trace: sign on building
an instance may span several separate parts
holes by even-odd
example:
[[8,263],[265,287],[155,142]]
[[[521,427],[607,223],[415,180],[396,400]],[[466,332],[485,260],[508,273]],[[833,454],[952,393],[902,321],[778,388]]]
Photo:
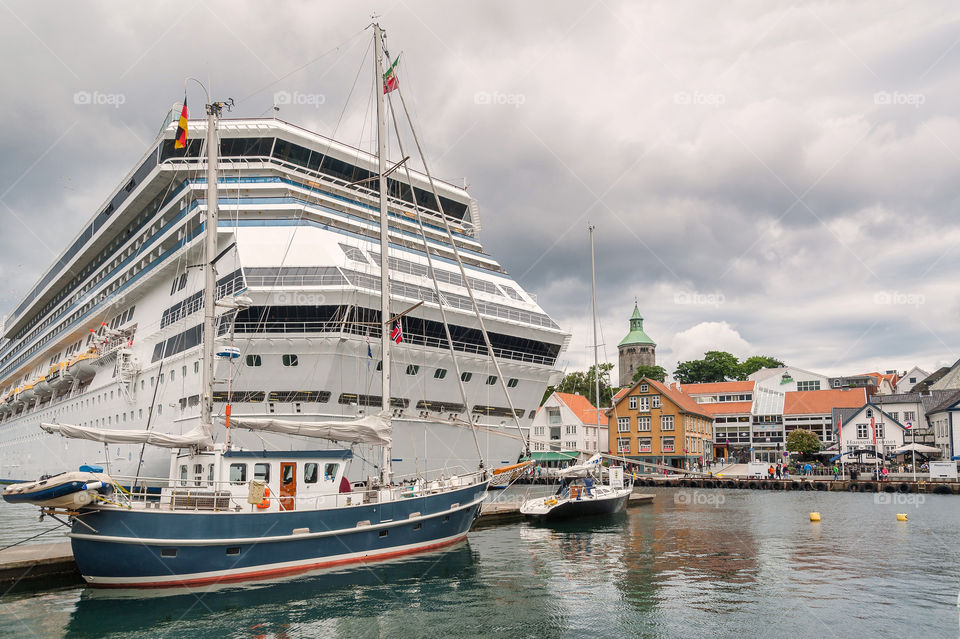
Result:
[[931,479],[958,479],[958,474],[957,466],[956,462],[950,461],[931,461],[929,464],[929,474]]

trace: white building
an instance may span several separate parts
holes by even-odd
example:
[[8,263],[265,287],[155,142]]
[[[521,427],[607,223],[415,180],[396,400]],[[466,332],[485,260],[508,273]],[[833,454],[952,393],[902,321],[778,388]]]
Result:
[[536,459],[537,453],[565,451],[582,451],[579,457],[584,460],[596,452],[609,452],[607,418],[601,410],[599,429],[597,423],[598,411],[583,395],[554,392],[540,408],[531,424],[531,451]]
[[950,459],[960,456],[960,390],[949,395],[938,405],[931,408],[927,415],[927,419],[934,435],[934,446],[941,448],[941,459]]
[[820,374],[795,367],[788,366],[777,368],[762,368],[749,376],[748,380],[754,381],[756,389],[762,388],[779,393],[798,391],[824,390],[830,388],[828,377]]
[[913,387],[921,381],[927,378],[931,374],[915,366],[903,374],[898,381],[895,390],[895,394],[901,394],[908,393],[913,390]]
[[[904,445],[905,441],[905,428],[902,423],[887,413],[878,405],[869,402],[858,409],[834,409],[833,414],[835,422],[842,420],[840,431],[840,449],[846,457],[847,462],[860,459],[872,461],[872,451],[879,451],[885,455]],[[909,437],[905,442],[909,443]]]

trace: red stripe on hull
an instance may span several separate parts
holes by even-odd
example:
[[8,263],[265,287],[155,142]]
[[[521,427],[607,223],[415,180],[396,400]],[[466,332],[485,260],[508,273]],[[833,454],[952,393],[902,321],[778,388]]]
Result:
[[234,574],[177,581],[161,582],[99,583],[88,583],[91,587],[104,588],[163,588],[206,585],[250,581],[300,573],[326,568],[366,562],[375,563],[407,555],[415,554],[440,549],[460,542],[467,538],[467,532],[460,536],[450,540],[409,549],[389,552],[370,556],[327,561],[292,567],[258,570]]

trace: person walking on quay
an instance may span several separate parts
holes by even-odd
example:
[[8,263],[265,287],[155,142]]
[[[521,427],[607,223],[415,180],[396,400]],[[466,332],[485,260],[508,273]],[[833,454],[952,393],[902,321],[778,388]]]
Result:
[[768,479],[773,479],[775,471],[773,465],[768,466]]
[[780,463],[778,462],[775,468],[775,476],[778,480],[782,478],[782,467]]
[[803,467],[803,474],[807,476],[812,474],[812,467],[811,465],[808,461]]
[[834,464],[832,469],[835,481],[839,480],[839,475],[840,471],[838,465]]
[[882,481],[887,481],[888,479],[889,472],[887,467],[886,466],[882,469],[881,473],[882,477]]

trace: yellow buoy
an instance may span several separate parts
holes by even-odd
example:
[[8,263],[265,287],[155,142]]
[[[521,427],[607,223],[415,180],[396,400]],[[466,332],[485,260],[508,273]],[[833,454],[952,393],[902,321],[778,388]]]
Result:
[[903,513],[899,513],[896,515],[897,521],[905,522],[909,520],[908,519],[907,514]]
[[821,516],[819,512],[812,512],[809,514],[809,518],[811,522],[820,522],[821,520]]

